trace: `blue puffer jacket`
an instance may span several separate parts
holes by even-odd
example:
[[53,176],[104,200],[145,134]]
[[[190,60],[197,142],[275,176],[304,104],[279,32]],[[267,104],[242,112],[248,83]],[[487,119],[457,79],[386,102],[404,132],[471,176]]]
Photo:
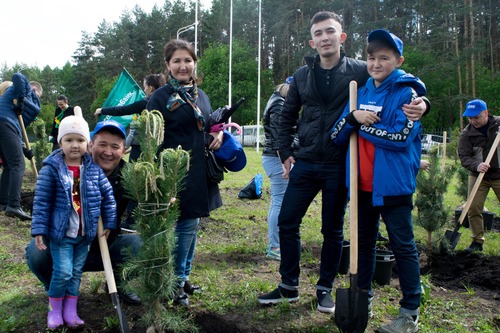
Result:
[[[349,140],[350,133],[357,129],[360,136],[374,144],[375,148],[373,179],[373,206],[384,206],[384,197],[410,195],[414,193],[416,186],[416,176],[419,168],[421,155],[421,142],[420,138],[421,126],[420,121],[414,122],[406,117],[401,108],[405,103],[410,104],[413,99],[426,93],[425,85],[417,78],[400,70],[395,69],[376,89],[371,77],[365,86],[358,89],[358,105],[357,110],[367,110],[379,112],[380,121],[370,126],[360,125],[350,112],[348,103],[343,113],[333,128],[331,138],[335,140],[335,144],[342,145],[346,144]],[[349,171],[349,159],[347,159],[347,171]],[[347,186],[349,186],[349,177],[346,178]]]
[[24,107],[22,116],[25,128],[39,115],[41,108],[40,101],[34,90],[33,91],[27,78],[23,75],[19,73],[15,73],[12,78],[13,83],[0,98],[0,118],[10,122],[17,128],[21,141],[22,139],[22,131],[16,114],[13,109],[13,100],[24,96]]
[[[33,210],[31,236],[43,235],[60,244],[68,229],[72,210],[72,177],[67,166],[64,162],[62,149],[58,149],[43,161],[43,166],[40,171],[36,186]],[[82,209],[82,219],[86,236],[86,241],[89,245],[97,234],[98,217],[102,214],[104,229],[116,229],[116,204],[113,194],[112,187],[101,168],[93,162],[90,154],[84,153],[80,179],[80,190]]]

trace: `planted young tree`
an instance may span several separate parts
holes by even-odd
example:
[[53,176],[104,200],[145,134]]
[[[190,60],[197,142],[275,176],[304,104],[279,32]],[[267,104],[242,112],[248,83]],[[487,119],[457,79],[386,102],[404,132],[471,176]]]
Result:
[[143,243],[137,256],[131,255],[131,259],[123,269],[123,274],[128,277],[129,282],[126,287],[132,287],[146,303],[150,305],[149,310],[141,319],[146,326],[153,326],[156,331],[162,331],[166,329],[177,332],[185,331],[193,328],[186,324],[185,318],[180,318],[175,312],[167,311],[164,304],[173,298],[177,278],[174,271],[175,266],[172,254],[176,245],[175,225],[179,216],[178,203],[175,199],[181,187],[181,183],[186,174],[189,163],[189,153],[181,149],[166,149],[157,155],[158,149],[163,142],[164,124],[161,114],[156,111],[150,112],[144,110],[137,120],[137,127],[142,154],[140,158],[134,163],[129,163],[123,171],[124,186],[132,199],[139,203],[134,212],[136,226]]
[[445,166],[444,171],[441,170],[441,162],[436,149],[429,150],[430,162],[428,172],[424,172],[420,171],[417,176],[417,194],[415,204],[417,208],[417,223],[425,229],[428,233],[427,240],[427,249],[430,256],[432,249],[432,233],[443,227],[447,220],[450,212],[450,207],[444,207],[444,196],[447,192],[448,186],[456,170],[456,164],[452,164]]
[[35,139],[32,150],[34,155],[35,163],[37,170],[41,170],[43,160],[50,154],[52,149],[52,145],[47,140],[45,125],[45,121],[39,118],[33,122],[32,121],[31,127],[33,131]]

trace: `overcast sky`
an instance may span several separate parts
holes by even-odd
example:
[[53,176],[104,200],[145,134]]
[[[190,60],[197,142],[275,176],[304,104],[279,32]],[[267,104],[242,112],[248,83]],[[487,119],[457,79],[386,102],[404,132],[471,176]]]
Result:
[[[0,3],[2,30],[0,34],[0,65],[14,66],[16,63],[37,66],[42,69],[47,65],[53,68],[57,67],[62,68],[67,61],[71,61],[73,53],[77,48],[82,36],[82,30],[91,33],[96,32],[99,25],[104,19],[109,23],[118,21],[124,10],[132,10],[137,3],[145,12],[150,13],[155,3],[159,7],[163,6],[165,0],[85,0],[81,1],[55,0],[2,0]],[[200,6],[206,7],[212,0],[200,0]]]

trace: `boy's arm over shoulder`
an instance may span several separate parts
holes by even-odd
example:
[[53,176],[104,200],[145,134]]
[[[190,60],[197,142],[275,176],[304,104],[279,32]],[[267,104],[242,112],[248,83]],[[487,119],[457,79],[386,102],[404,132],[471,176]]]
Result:
[[392,110],[386,108],[389,106],[385,106],[381,117],[381,121],[370,126],[360,126],[360,135],[375,145],[386,149],[398,151],[406,150],[408,146],[412,143],[416,136],[420,135],[421,127],[420,121],[415,122],[409,119],[402,110],[402,106],[406,103],[410,103],[413,99],[417,98],[417,93],[413,88],[400,86],[396,91],[397,95],[392,97],[397,98],[397,102],[390,105],[395,108]]

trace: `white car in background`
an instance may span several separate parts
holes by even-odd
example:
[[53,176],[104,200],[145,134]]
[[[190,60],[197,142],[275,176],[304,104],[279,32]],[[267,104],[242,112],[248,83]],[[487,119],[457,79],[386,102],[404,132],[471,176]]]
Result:
[[254,125],[247,125],[242,127],[242,133],[238,134],[235,132],[232,133],[236,139],[240,142],[242,146],[246,146],[257,147],[257,130],[259,126],[259,146],[263,146],[265,142],[265,137],[264,130],[263,126],[259,125],[260,126]]
[[[426,134],[422,134],[421,137],[422,146],[421,150],[422,154],[426,154],[434,147],[438,147],[443,145],[443,141],[444,137],[440,135]],[[447,137],[447,143],[450,143],[450,138]]]

